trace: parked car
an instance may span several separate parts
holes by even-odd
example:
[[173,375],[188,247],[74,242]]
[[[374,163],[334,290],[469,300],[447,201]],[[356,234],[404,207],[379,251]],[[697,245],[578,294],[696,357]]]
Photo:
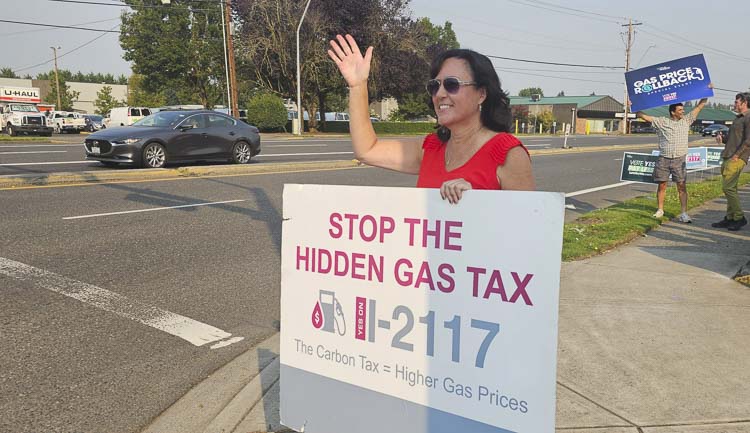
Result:
[[65,133],[75,133],[77,134],[84,130],[86,126],[86,122],[83,115],[74,112],[60,111],[52,111],[48,113],[48,125],[53,127],[54,132],[58,134]]
[[97,115],[86,114],[84,116],[86,123],[85,130],[92,133],[104,128],[105,128],[103,123],[104,119],[103,116]]
[[116,107],[112,109],[104,123],[106,127],[123,126],[127,126],[131,125],[145,117],[152,114],[151,109],[144,107]]
[[713,124],[704,128],[701,132],[702,136],[706,136],[711,135],[709,136],[715,137],[719,131],[724,135],[729,131],[729,127],[725,125],[719,124]]
[[638,122],[638,123],[634,122],[632,124],[631,122],[631,127],[630,132],[635,134],[636,133],[652,133],[650,134],[656,133],[656,130],[651,124]]
[[86,159],[99,161],[106,165],[116,165],[121,163],[150,168],[159,168],[171,163],[194,161],[227,161],[243,164],[250,162],[251,158],[260,153],[260,135],[256,127],[217,112],[206,110],[182,110],[178,111],[163,111],[147,116],[131,126],[109,128],[94,133],[87,137],[84,144]]

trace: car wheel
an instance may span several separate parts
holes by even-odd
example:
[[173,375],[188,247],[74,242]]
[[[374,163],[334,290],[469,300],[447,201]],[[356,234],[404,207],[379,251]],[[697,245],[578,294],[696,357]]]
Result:
[[166,155],[165,148],[161,144],[157,143],[150,143],[145,146],[143,153],[143,159],[142,163],[144,167],[149,168],[162,168],[166,163]]
[[17,134],[17,133],[14,129],[12,124],[8,124],[7,129],[9,135],[12,136],[16,136]]
[[250,146],[247,142],[243,141],[238,141],[234,146],[232,153],[232,162],[238,164],[245,164],[249,163],[252,157],[252,151]]

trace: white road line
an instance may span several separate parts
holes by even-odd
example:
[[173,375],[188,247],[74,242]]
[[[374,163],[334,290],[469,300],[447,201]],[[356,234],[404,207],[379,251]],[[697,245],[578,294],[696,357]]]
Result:
[[[214,327],[178,314],[167,311],[90,284],[85,283],[15,261],[0,257],[0,274],[31,283],[36,287],[46,289],[77,300],[103,310],[140,323],[183,339],[196,346],[202,346],[209,343],[218,343],[211,347],[219,348],[241,340],[245,337],[237,337],[227,340],[232,334]],[[220,345],[223,339],[227,344]]]
[[349,142],[352,140],[346,139],[328,139],[306,140],[293,139],[287,140],[263,140],[261,137],[261,144],[268,143],[278,143],[301,142],[311,143],[322,142]]
[[80,143],[76,143],[78,144],[46,144],[32,145],[34,144],[26,145],[4,145],[0,146],[0,148],[15,148],[38,147],[81,147],[84,145]]
[[329,145],[325,144],[292,144],[286,145],[266,145],[262,146],[265,148],[270,147],[326,147]]
[[629,185],[637,182],[633,181],[627,181],[625,182],[621,182],[614,184],[607,185],[578,191],[564,194],[567,197],[572,197],[593,192],[614,188]]
[[318,153],[302,153],[280,154],[259,154],[253,158],[264,157],[269,157],[290,156],[304,156],[327,155],[334,155],[349,154],[353,154],[353,152],[322,152]]
[[5,155],[24,154],[39,154],[60,153],[67,153],[67,151],[18,151],[16,152],[0,152],[0,155]]
[[21,163],[12,163],[0,164],[0,167],[9,166],[18,166],[41,165],[47,165],[70,164],[88,164],[95,163],[95,161],[83,160],[85,161],[71,161],[49,162],[43,162]]
[[217,202],[182,205],[167,207],[151,208],[117,212],[94,214],[61,218],[64,220],[71,220],[107,216],[137,213],[165,210],[183,208],[214,205],[219,204],[233,203],[247,201],[246,199],[240,199],[236,200],[222,201]]

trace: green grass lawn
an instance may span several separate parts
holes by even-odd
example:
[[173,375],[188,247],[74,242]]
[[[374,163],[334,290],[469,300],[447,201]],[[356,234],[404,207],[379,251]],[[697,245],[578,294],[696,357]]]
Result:
[[[613,206],[584,214],[573,222],[564,225],[562,258],[565,262],[586,258],[612,249],[642,235],[666,221],[680,215],[680,205],[675,186],[671,186],[667,190],[664,208],[665,216],[660,220],[652,216],[657,209],[656,194],[635,198]],[[722,195],[721,176],[717,176],[698,182],[688,184],[688,209],[698,206]],[[743,173],[740,178],[740,185],[750,184],[750,173]]]
[[8,135],[2,134],[4,135],[0,135],[0,142],[49,142],[51,139],[51,137],[27,136],[18,136],[12,137]]

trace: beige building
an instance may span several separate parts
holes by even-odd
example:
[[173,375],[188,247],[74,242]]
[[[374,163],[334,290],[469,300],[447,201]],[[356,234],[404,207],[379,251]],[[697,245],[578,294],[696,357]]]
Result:
[[393,112],[398,110],[398,101],[394,98],[387,98],[381,101],[375,101],[369,105],[371,115],[375,115],[381,120],[386,121]]
[[[70,90],[80,92],[77,101],[73,103],[73,109],[78,112],[85,113],[94,113],[96,109],[94,102],[97,98],[97,93],[106,86],[112,87],[112,96],[119,101],[127,101],[128,89],[128,85],[86,83],[74,82],[66,82]],[[44,102],[55,83],[48,80],[14,79],[8,78],[0,78],[0,86],[23,87],[35,87],[40,89],[40,96]]]

